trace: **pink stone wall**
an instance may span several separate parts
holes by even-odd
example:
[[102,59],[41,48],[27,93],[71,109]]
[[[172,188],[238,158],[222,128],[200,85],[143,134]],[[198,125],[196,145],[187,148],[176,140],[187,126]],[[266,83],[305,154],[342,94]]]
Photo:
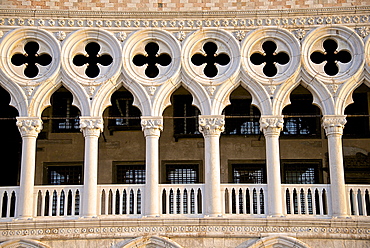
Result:
[[52,0],[48,1],[42,0],[0,0],[0,8],[33,9],[69,10],[81,10],[104,11],[207,11],[230,10],[228,11],[242,10],[265,9],[286,9],[309,8],[332,7],[349,7],[370,5],[370,0]]

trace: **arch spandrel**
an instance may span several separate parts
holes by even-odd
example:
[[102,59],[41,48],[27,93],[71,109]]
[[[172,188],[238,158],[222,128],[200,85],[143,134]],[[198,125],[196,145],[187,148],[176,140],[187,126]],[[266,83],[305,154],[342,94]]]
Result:
[[16,240],[6,241],[2,243],[0,243],[0,247],[5,248],[12,248],[16,247],[29,248],[50,248],[49,246],[38,241],[25,239],[20,239]]
[[285,248],[311,248],[310,246],[299,240],[295,238],[287,236],[274,236],[270,237],[267,237],[259,239],[253,243],[253,241],[249,240],[239,245],[237,248],[274,248],[278,247]]
[[144,237],[134,238],[136,239],[121,242],[113,246],[112,248],[143,248],[147,247],[154,248],[182,248],[182,246],[181,246],[172,240],[168,238],[156,236],[152,236],[148,237]]

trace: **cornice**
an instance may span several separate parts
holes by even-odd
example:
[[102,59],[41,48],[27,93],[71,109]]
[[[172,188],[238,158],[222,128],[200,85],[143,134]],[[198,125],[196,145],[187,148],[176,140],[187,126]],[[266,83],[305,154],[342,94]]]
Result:
[[234,237],[260,237],[261,235],[286,233],[297,238],[314,238],[363,239],[370,239],[369,219],[320,219],[314,218],[305,220],[293,218],[269,218],[265,219],[253,218],[239,218],[235,219],[229,218],[191,219],[149,219],[151,218],[137,219],[115,217],[114,219],[110,218],[66,220],[48,219],[32,221],[23,221],[19,220],[12,222],[0,223],[0,234],[3,240],[9,240],[20,238],[50,240],[55,239],[56,235],[60,239],[85,238],[112,238],[139,237],[147,235],[155,235],[177,237],[188,237],[194,235],[198,237],[225,237],[229,238]]
[[46,10],[24,9],[5,9],[0,7],[0,15],[4,17],[7,16],[13,16],[17,17],[21,16],[28,17],[47,17],[80,18],[102,18],[130,18],[128,19],[137,18],[172,18],[176,17],[183,18],[203,18],[228,17],[232,16],[236,18],[249,17],[262,16],[271,17],[292,16],[313,15],[311,14],[324,15],[365,14],[369,14],[370,6],[356,6],[352,7],[333,7],[329,8],[285,9],[258,10],[236,11],[156,11],[129,11],[125,12],[121,11],[97,11],[75,10]]

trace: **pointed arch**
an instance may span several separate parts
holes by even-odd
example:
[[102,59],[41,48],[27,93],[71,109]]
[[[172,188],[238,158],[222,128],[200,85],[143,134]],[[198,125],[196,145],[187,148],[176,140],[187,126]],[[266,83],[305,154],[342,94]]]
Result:
[[270,248],[277,247],[298,248],[310,248],[310,246],[309,246],[303,242],[295,238],[286,236],[274,236],[270,237],[267,237],[260,239],[253,243],[249,240],[243,243],[236,248]]
[[140,237],[132,240],[126,241],[121,242],[115,245],[114,248],[137,248],[152,247],[154,246],[160,248],[181,248],[183,247],[168,238],[156,236],[153,236],[149,237]]
[[4,243],[0,243],[0,246],[3,248],[21,247],[28,248],[51,248],[45,244],[44,244],[41,242],[33,240],[21,239],[16,239],[18,240],[5,241]]
[[[269,95],[265,88],[260,84],[253,80],[250,80],[242,78],[240,81],[240,85],[244,87],[252,96],[252,105],[256,106],[260,111],[262,116],[263,115],[269,115],[273,114],[272,104],[271,103]],[[232,92],[231,90],[230,95]]]

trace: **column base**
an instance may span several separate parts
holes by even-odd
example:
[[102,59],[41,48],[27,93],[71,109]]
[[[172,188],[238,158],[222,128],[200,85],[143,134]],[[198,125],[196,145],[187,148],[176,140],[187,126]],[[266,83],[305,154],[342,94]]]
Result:
[[336,216],[332,216],[332,219],[352,219],[352,217],[348,215],[340,215]]
[[161,216],[159,215],[146,215],[142,216],[142,218],[158,218]]
[[79,217],[85,219],[89,219],[98,218],[98,216],[96,215],[92,216],[85,216]]
[[221,214],[207,214],[209,215],[204,215],[204,218],[214,218],[216,217],[219,218],[224,216]]
[[265,217],[270,218],[284,218],[287,216],[280,214],[282,215],[268,215]]
[[18,217],[13,220],[15,221],[33,221],[34,219],[34,217]]

